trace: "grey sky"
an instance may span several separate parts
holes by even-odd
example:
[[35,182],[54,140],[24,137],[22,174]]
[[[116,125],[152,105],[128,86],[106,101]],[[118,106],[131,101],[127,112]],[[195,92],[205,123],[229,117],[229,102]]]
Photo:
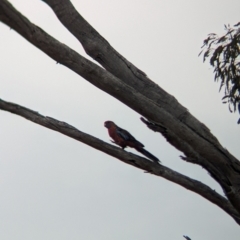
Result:
[[[143,172],[67,137],[39,126],[19,117],[0,110],[0,240],[33,240],[49,239],[65,240],[69,239],[106,240],[183,239],[182,234],[190,236],[194,240],[238,240],[240,236],[240,228],[226,213],[201,197],[161,178]],[[195,116],[209,127],[213,133],[230,152],[239,158],[239,127],[236,123],[239,116],[228,112],[227,106],[221,104],[222,94],[217,93],[219,86],[213,82],[212,70],[208,64],[202,64],[202,58],[197,57],[204,38],[211,32],[223,33],[223,25],[228,23],[232,25],[240,21],[239,17],[240,1],[199,1],[181,0],[175,1],[163,0],[159,1],[113,0],[74,0],[73,3],[78,10],[110,43],[114,48],[142,70],[154,81],[175,97]],[[0,67],[0,98],[23,105],[41,113],[69,123],[83,131],[109,142],[109,138],[103,124],[104,120],[113,120],[120,126],[128,130],[145,145],[148,150],[161,159],[163,164],[209,185],[220,193],[222,191],[203,169],[181,161],[179,157],[180,153],[168,144],[163,137],[146,129],[139,119],[140,116],[110,96],[99,90],[71,71],[55,62],[8,27],[0,23]],[[12,4],[32,21],[56,38],[82,54],[85,54],[80,44],[61,24],[48,6],[39,0],[11,0]]]

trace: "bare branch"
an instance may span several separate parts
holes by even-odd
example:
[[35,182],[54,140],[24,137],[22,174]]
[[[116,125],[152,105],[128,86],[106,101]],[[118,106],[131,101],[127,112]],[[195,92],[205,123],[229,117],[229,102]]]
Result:
[[[188,153],[191,148],[195,156],[199,156],[199,164],[207,169],[212,176],[216,179],[221,186],[234,207],[240,212],[240,162],[235,158],[225,149],[221,146],[217,140],[203,124],[199,122],[192,116],[171,96],[150,81],[144,74],[137,70],[133,70],[133,65],[126,65],[132,71],[136,71],[138,85],[131,87],[128,81],[122,81],[129,76],[118,76],[115,72],[114,75],[83,57],[65,45],[53,38],[41,29],[32,23],[12,7],[12,5],[5,0],[0,0],[0,20],[15,30],[25,38],[52,58],[58,62],[61,63],[80,75],[97,87],[110,94],[142,115],[155,124],[166,127],[168,136],[175,136],[167,139],[171,144],[180,150],[190,159],[193,157]],[[92,36],[88,35],[87,44],[91,43],[91,47],[99,43],[103,50],[110,45],[104,45],[107,41],[101,41],[98,37],[94,38],[95,33],[91,27],[88,31],[93,32]],[[49,2],[54,3],[53,8],[69,2],[68,0],[50,1]],[[65,6],[59,13],[63,15],[69,15],[69,8]],[[76,25],[79,31],[84,27],[83,22],[76,17],[79,21],[79,25]],[[123,65],[115,63],[118,67],[120,72],[127,73],[120,67]],[[73,18],[72,25],[76,23]],[[176,141],[176,135],[180,139]],[[107,54],[106,58],[111,60]],[[93,53],[97,48],[93,48]]]
[[88,55],[90,56],[100,64],[108,71],[128,85],[137,90],[146,97],[150,99],[177,119],[178,119],[199,134],[213,143],[218,143],[217,139],[212,135],[210,133],[209,129],[190,114],[187,109],[180,104],[174,97],[165,91],[159,86],[148,78],[144,72],[139,69],[126,59],[109,44],[107,40],[102,37],[76,10],[69,0],[42,0],[49,5],[56,15],[61,23],[77,38],[82,45]]
[[143,170],[147,172],[166,179],[171,181],[185,188],[198,194],[211,202],[215,204],[230,215],[239,225],[240,223],[240,216],[228,200],[216,192],[206,185],[196,180],[190,178],[184,175],[170,169],[164,166],[151,161],[147,159],[126,151],[125,151],[118,147],[109,144],[97,138],[78,130],[78,129],[66,123],[47,116],[44,116],[35,111],[29,109],[14,103],[7,102],[1,99],[0,100],[0,109],[23,117],[35,123],[50,129],[56,131],[92,147],[116,158],[123,162]]
[[175,118],[179,120],[192,130],[215,146],[221,147],[217,139],[212,135],[207,127],[188,112],[188,110],[180,104],[176,99],[147,77],[145,73],[139,69],[126,59],[119,53],[80,15],[69,0],[42,0],[49,5],[63,25],[77,38],[82,45],[88,55],[90,56],[115,76],[128,85],[152,101]]
[[[222,184],[229,183],[228,182],[228,178],[227,180],[224,175],[223,176],[214,165],[211,165],[211,162],[209,162],[200,155],[189,145],[188,145],[184,142],[178,136],[173,133],[168,131],[165,127],[155,123],[148,121],[142,117],[141,116],[141,121],[145,124],[146,124],[148,128],[155,132],[159,132],[160,133],[170,142],[175,142],[175,146],[179,146],[178,150],[185,149],[184,154],[185,152],[186,156],[180,156],[182,160],[193,163],[194,164],[202,165],[205,169],[211,169],[210,175],[214,178],[217,182],[220,176],[221,180]],[[226,188],[229,186],[226,184]]]
[[[145,74],[126,59],[119,53],[91,26],[76,10],[69,0],[42,0],[50,6],[58,18],[62,23],[81,43],[85,50],[91,57],[97,61],[106,69],[131,87],[139,91],[143,95],[162,108],[157,110],[161,113],[162,119],[155,119],[150,116],[147,117],[155,122],[168,128],[168,134],[164,135],[171,144],[185,154],[190,160],[193,154],[198,157],[198,163],[210,173],[212,177],[219,182],[225,192],[232,200],[240,212],[240,166],[239,161],[235,158],[225,149],[220,145],[218,141],[203,124],[193,117],[184,107],[179,104],[175,98],[167,93],[148,78]],[[170,118],[168,113],[173,117],[178,119],[187,127],[189,131],[188,137],[185,132],[177,131],[182,128],[182,124],[173,126],[172,122],[168,125]],[[204,146],[200,144],[199,137],[195,145],[193,142],[194,137],[189,135],[198,135],[204,143]],[[230,176],[226,176],[226,166],[231,172]],[[167,122],[163,120],[163,112],[168,118]],[[210,148],[218,152],[209,152]],[[207,141],[208,149],[206,148],[206,143]],[[205,152],[201,149],[206,149]],[[204,152],[209,154],[203,154]]]

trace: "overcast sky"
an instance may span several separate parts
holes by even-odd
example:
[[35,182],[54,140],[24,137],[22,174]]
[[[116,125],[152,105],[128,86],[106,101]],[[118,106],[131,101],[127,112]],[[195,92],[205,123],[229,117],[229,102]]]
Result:
[[[167,239],[172,240],[183,239],[182,235],[188,235],[194,240],[240,240],[240,228],[228,215],[219,208],[198,195],[161,178],[143,172],[72,139],[4,111],[0,111],[0,240],[7,240],[70,240],[114,240],[152,240]],[[114,48],[147,74],[150,78],[171,94],[196,117],[210,128],[212,132],[227,149],[238,158],[240,156],[238,114],[230,114],[226,105],[221,104],[222,93],[218,93],[219,85],[214,83],[212,70],[208,63],[202,64],[202,57],[197,57],[203,40],[211,32],[222,34],[224,24],[234,24],[240,21],[239,15],[240,1],[204,0],[200,1],[184,0],[173,1],[165,0],[119,0],[72,0],[73,4],[86,20],[96,28],[98,32],[106,38]],[[112,97],[101,91],[65,67],[55,62],[16,33],[0,22],[0,98],[25,106],[45,115],[67,122],[81,130],[110,143],[106,128],[102,125],[105,120],[111,120],[128,130],[168,167],[201,181],[222,193],[221,189],[202,168],[182,161],[179,157],[180,153],[167,143],[161,135],[148,130],[139,119],[139,115]],[[49,7],[40,0],[11,0],[12,4],[31,21],[65,44],[86,56],[79,42],[63,27]]]

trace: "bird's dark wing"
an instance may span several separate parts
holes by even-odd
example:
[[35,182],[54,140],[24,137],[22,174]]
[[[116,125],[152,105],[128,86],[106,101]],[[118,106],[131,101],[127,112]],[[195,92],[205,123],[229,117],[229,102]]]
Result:
[[136,139],[127,131],[119,127],[117,127],[116,131],[119,136],[121,137],[126,141],[136,141]]
[[117,127],[116,130],[117,135],[125,141],[126,146],[128,146],[134,148],[142,148],[145,146],[142,143],[137,140],[127,131],[119,127]]

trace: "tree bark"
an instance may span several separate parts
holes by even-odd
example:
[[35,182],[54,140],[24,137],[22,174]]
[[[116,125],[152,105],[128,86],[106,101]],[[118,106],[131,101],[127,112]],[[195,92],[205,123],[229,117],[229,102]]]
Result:
[[110,45],[91,25],[87,23],[75,9],[69,0],[44,0],[53,10],[59,19],[67,28],[81,43],[88,54],[102,65],[104,69],[93,63],[65,45],[61,43],[33,24],[29,20],[16,10],[5,0],[0,0],[0,20],[13,29],[34,45],[58,62],[64,65],[78,74],[97,87],[113,96],[143,116],[148,119],[147,125],[152,127],[166,138],[169,143],[184,153],[183,159],[200,165],[207,170],[216,181],[220,184],[229,200],[235,209],[240,213],[240,164],[238,160],[222,147],[216,138],[211,133],[209,129],[190,114],[187,109],[180,105],[176,99],[167,93],[152,81],[140,70],[128,61],[115,50]]
[[196,180],[192,179],[166,167],[160,164],[156,163],[132,153],[125,151],[120,148],[113,145],[107,143],[97,138],[78,130],[78,129],[66,123],[47,116],[44,116],[35,111],[29,109],[14,103],[7,102],[1,99],[0,100],[0,109],[23,117],[35,123],[50,129],[56,131],[92,147],[118,159],[123,162],[143,170],[147,173],[153,174],[157,176],[162,177],[183,187],[198,194],[211,202],[219,207],[230,215],[239,225],[240,223],[240,215],[226,198],[223,197],[212,189],[206,185]]

